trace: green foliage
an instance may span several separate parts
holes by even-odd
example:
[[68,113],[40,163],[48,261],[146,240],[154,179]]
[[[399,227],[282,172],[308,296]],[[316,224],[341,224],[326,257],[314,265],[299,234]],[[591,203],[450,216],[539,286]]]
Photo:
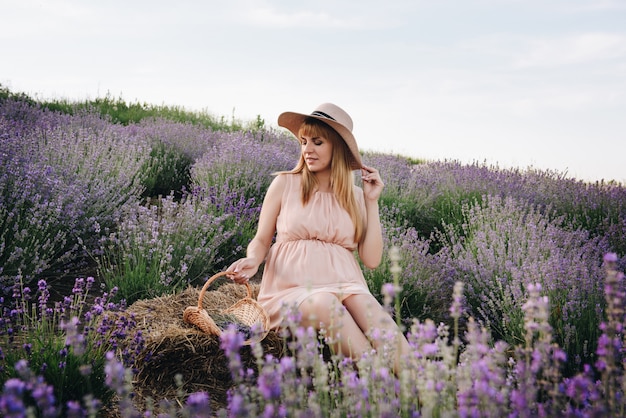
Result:
[[258,115],[255,120],[247,122],[239,121],[233,114],[229,120],[225,116],[217,117],[206,111],[191,111],[179,106],[154,105],[143,102],[128,102],[121,97],[115,98],[109,93],[102,97],[90,100],[80,101],[61,99],[48,100],[34,99],[24,93],[14,93],[0,83],[0,100],[18,100],[34,105],[39,105],[43,108],[62,113],[73,115],[85,110],[91,111],[96,110],[99,114],[115,123],[126,125],[139,122],[146,119],[162,118],[182,123],[190,123],[214,130],[231,132],[247,130],[254,131],[264,131],[266,122]]
[[104,117],[110,118],[111,122],[126,125],[140,122],[147,119],[162,118],[181,123],[189,123],[218,131],[226,131],[230,132],[248,130],[262,130],[266,124],[259,115],[254,122],[244,123],[233,116],[229,119],[215,116],[206,111],[191,111],[179,106],[159,106],[146,103],[134,102],[128,102],[121,97],[115,98],[108,94],[106,96],[83,102],[61,100],[43,101],[41,106],[50,110],[68,114],[75,114],[83,110],[95,110]]
[[0,101],[5,100],[11,100],[22,101],[27,103],[31,105],[36,105],[37,102],[24,93],[16,93],[12,92],[9,88],[5,87],[0,83]]
[[140,176],[141,182],[145,189],[143,197],[151,197],[164,196],[174,193],[180,197],[183,190],[188,189],[190,180],[190,168],[193,164],[193,160],[179,150],[173,145],[160,141],[154,141],[151,149],[150,156],[143,165]]
[[465,218],[463,208],[468,205],[481,204],[482,197],[479,191],[471,190],[466,190],[454,189],[445,191],[433,201],[430,209],[431,213],[430,217],[433,222],[430,231],[423,231],[432,233],[442,229],[444,225],[453,225],[458,226],[462,224]]

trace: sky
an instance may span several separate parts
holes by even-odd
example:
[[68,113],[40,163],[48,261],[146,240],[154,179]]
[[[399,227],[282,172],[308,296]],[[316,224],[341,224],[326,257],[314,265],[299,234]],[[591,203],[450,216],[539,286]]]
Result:
[[354,122],[354,133],[361,150],[398,154],[420,159],[485,164],[500,168],[539,169],[586,181],[613,180],[626,184],[626,0],[324,0],[308,1],[286,0],[170,0],[0,0],[0,85],[43,100],[62,99],[83,101],[108,96],[134,102],[172,106],[245,121],[261,117],[268,126],[276,127],[277,116],[284,111],[311,113],[320,103],[333,102],[348,111]]

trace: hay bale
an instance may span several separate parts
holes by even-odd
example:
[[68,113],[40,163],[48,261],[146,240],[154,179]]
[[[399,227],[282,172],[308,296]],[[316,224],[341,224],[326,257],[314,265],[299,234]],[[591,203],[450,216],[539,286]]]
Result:
[[[175,400],[180,389],[186,394],[198,391],[204,391],[209,393],[214,411],[226,405],[226,394],[232,383],[228,361],[220,345],[219,337],[205,334],[192,325],[183,322],[183,312],[186,307],[197,305],[200,289],[189,288],[178,294],[162,296],[152,299],[138,301],[127,308],[127,313],[133,314],[138,327],[142,332],[146,344],[137,357],[135,366],[136,372],[134,386],[138,404],[150,398],[157,404],[162,400]],[[233,283],[221,285],[217,290],[205,292],[203,306],[210,315],[219,313],[247,295],[245,287]],[[283,339],[271,330],[262,342],[264,353],[281,357],[285,350]],[[255,369],[255,359],[249,347],[243,347],[240,352],[243,367]],[[183,386],[179,389],[176,385],[175,377],[178,373],[182,376]],[[254,298],[258,293],[258,285],[251,284]]]

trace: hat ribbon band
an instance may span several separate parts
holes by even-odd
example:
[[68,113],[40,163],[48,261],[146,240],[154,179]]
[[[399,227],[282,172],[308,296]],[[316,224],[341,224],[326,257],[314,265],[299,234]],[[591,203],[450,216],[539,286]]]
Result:
[[313,116],[319,116],[336,121],[334,118],[327,114],[323,112],[319,111],[315,111],[310,115]]

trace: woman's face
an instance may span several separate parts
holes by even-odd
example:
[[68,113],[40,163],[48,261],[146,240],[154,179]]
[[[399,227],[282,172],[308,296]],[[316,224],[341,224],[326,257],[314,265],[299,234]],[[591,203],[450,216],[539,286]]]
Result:
[[331,165],[333,149],[333,143],[328,139],[322,136],[312,136],[305,134],[300,137],[301,147],[301,152],[308,169],[312,172],[318,173],[331,169]]

